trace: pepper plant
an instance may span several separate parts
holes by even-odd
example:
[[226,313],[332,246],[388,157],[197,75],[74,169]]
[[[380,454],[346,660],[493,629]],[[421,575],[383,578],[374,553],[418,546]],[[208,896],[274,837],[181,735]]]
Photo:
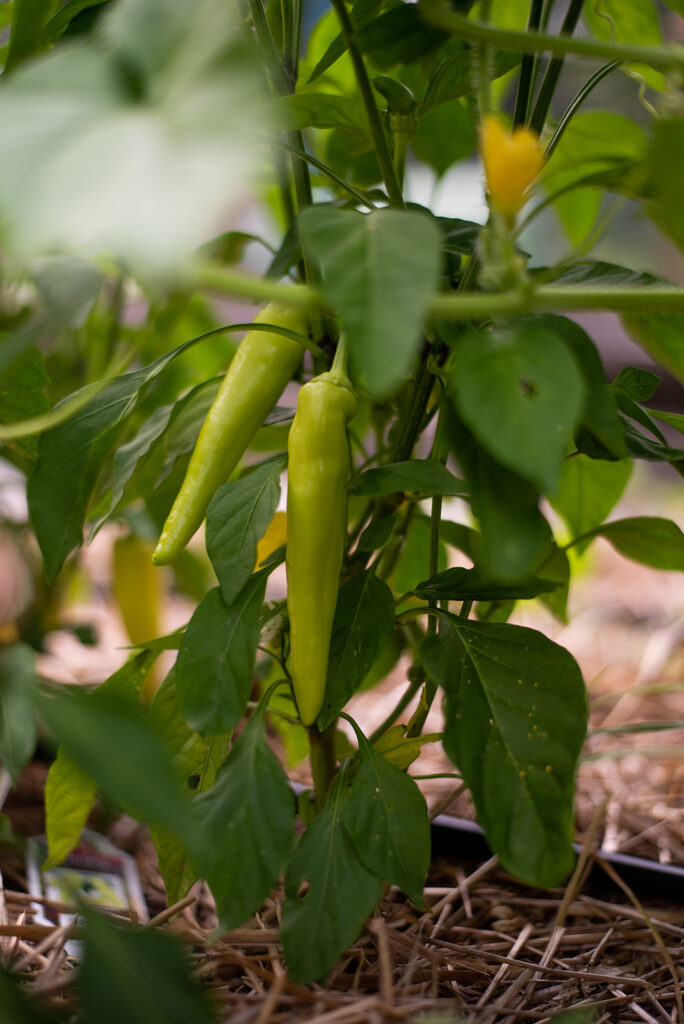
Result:
[[[418,0],[333,0],[329,10],[295,0],[11,0],[0,12],[9,31],[0,96],[0,229],[4,250],[0,406],[5,457],[26,474],[30,521],[50,587],[77,564],[81,545],[112,521],[139,539],[138,581],[172,570],[176,586],[197,601],[188,625],[172,635],[141,637],[124,667],[87,695],[33,680],[33,640],[26,634],[0,652],[0,755],[16,780],[35,743],[34,705],[60,743],[45,791],[51,863],[58,862],[77,841],[98,792],[151,825],[169,901],[180,899],[198,876],[209,882],[224,930],[243,924],[284,876],[281,934],[290,976],[298,982],[324,979],[393,883],[419,907],[430,856],[429,814],[411,768],[424,744],[440,742],[472,796],[477,816],[504,868],[531,885],[554,886],[573,869],[573,783],[587,722],[584,682],[572,655],[541,632],[509,622],[517,605],[539,599],[564,623],[575,553],[603,538],[625,557],[657,569],[684,570],[684,537],[675,523],[658,517],[610,518],[636,459],[659,463],[682,476],[684,416],[649,406],[659,375],[630,365],[608,380],[595,344],[573,313],[612,310],[648,356],[676,379],[684,376],[684,290],[638,266],[621,266],[594,258],[619,209],[636,210],[683,247],[684,47],[666,42],[656,0]],[[391,714],[371,735],[347,710],[348,701],[399,664],[408,668]],[[416,182],[427,177],[457,190],[478,173],[485,217],[447,217],[416,201]],[[266,736],[279,728],[292,756],[309,756],[314,792],[296,798]],[[155,693],[149,670],[164,650],[177,650],[177,661]],[[207,560],[184,546],[205,515]],[[565,240],[552,261],[537,244],[556,225]],[[435,703],[444,706],[443,732],[425,734],[426,717]],[[269,306],[235,317],[216,298]],[[288,594],[283,600],[269,582],[287,560]],[[627,113],[614,108],[616,94],[634,100]],[[288,511],[277,507],[289,471]],[[468,514],[451,518],[452,497]],[[666,0],[673,19],[682,0]]]

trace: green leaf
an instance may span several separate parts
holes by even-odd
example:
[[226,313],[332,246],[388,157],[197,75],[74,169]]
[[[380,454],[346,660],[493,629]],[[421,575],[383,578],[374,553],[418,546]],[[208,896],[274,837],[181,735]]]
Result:
[[607,540],[624,556],[639,563],[658,569],[680,571],[684,571],[684,535],[678,526],[672,521],[656,517],[634,517],[604,524],[587,532],[579,539],[585,540],[600,536]]
[[582,455],[564,461],[558,492],[552,499],[553,508],[563,517],[571,531],[572,536],[576,537],[586,533],[602,523],[621,497],[631,474],[632,464],[629,459],[615,462],[594,460]]
[[430,861],[430,830],[425,799],[414,781],[377,752],[355,725],[359,748],[359,765],[352,777],[349,799],[344,804],[342,817],[359,857],[368,868],[384,880],[398,886],[418,908],[423,906],[423,888]]
[[571,654],[534,630],[507,624],[475,623],[442,614],[443,632],[421,644],[421,657],[430,676],[444,689],[446,718],[443,746],[470,788],[479,820],[490,844],[506,869],[527,883],[549,887],[559,884],[571,870],[573,862],[573,783],[577,760],[585,737],[587,716],[585,689],[580,671]]
[[371,571],[367,570],[351,578],[342,586],[339,592],[332,632],[324,701],[317,723],[321,730],[326,728],[336,717],[351,697],[361,686],[365,677],[388,643],[394,628],[395,611],[392,593],[388,586]]
[[32,273],[39,293],[52,320],[59,326],[78,328],[83,327],[101,289],[103,282],[103,274],[94,264],[72,256],[44,256],[33,262]]
[[44,29],[44,38],[47,43],[54,43],[64,35],[78,15],[85,11],[109,2],[111,0],[68,0],[47,22]]
[[82,543],[83,526],[89,502],[103,459],[115,442],[114,428],[133,411],[144,387],[160,374],[170,362],[197,339],[193,339],[160,357],[148,366],[115,378],[98,392],[97,385],[90,385],[75,394],[85,396],[92,391],[94,397],[85,404],[69,419],[41,435],[35,467],[27,487],[30,521],[44,557],[47,578],[49,582],[57,576],[68,554]]
[[404,771],[413,763],[419,755],[423,745],[441,740],[441,733],[430,733],[415,737],[406,735],[408,726],[399,724],[391,727],[378,739],[374,745],[375,750],[394,767]]
[[445,570],[430,579],[420,583],[414,589],[414,593],[423,599],[453,600],[498,601],[512,599],[530,599],[553,590],[558,586],[555,582],[533,575],[528,575],[512,583],[504,583],[487,580],[478,568],[469,569],[457,567]]
[[459,413],[481,443],[496,460],[549,493],[553,493],[557,487],[563,456],[582,409],[585,391],[576,363],[561,337],[548,323],[531,320],[524,323],[487,331],[471,332],[464,336],[454,352],[450,371],[454,400]]
[[101,914],[84,907],[81,911],[85,925],[83,964],[79,974],[77,985],[87,1019],[102,1024],[174,1024],[212,1024],[214,1015],[203,990],[191,976],[191,960],[180,943],[157,929],[122,928]]
[[470,118],[464,105],[458,100],[450,100],[430,109],[420,117],[417,130],[410,143],[410,147],[416,157],[431,167],[439,178],[456,162],[470,156],[476,148],[476,135]]
[[24,993],[19,976],[15,973],[9,973],[4,967],[0,967],[0,1003],[3,1008],[3,1024],[59,1024],[58,1019],[34,999]]
[[[393,577],[392,586],[396,593],[403,594],[411,591],[418,581],[429,571],[431,542],[431,523],[429,517],[421,515],[414,515],[410,523],[406,541],[401,551]],[[440,542],[438,560],[438,568],[444,570],[447,566],[447,557],[445,545]]]
[[[550,533],[548,525],[538,509],[539,494],[532,485],[496,462],[480,447],[449,407],[444,406],[445,438],[463,470],[470,492],[472,509],[480,525],[478,559],[481,569],[488,579],[504,582],[514,582],[534,569],[547,546]],[[409,588],[415,585],[415,577]]]
[[257,910],[276,883],[291,850],[294,840],[295,801],[287,779],[279,762],[268,746],[265,733],[265,707],[262,703],[251,717],[235,743],[212,788],[193,802],[193,818],[195,829],[196,866],[208,881],[215,899],[221,928],[230,929],[241,925]]
[[649,409],[647,414],[667,424],[679,432],[684,434],[684,415],[675,413],[665,412],[661,410]]
[[[150,707],[149,718],[150,722],[163,738],[172,752],[179,782],[194,793],[201,793],[209,790],[214,783],[218,771],[225,758],[230,743],[230,734],[203,737],[189,729],[179,710],[175,690],[175,674],[172,670],[158,691]],[[157,851],[159,871],[164,881],[169,906],[183,898],[197,877],[190,865],[187,851],[183,842],[160,827],[152,826],[151,833]]]
[[185,633],[176,664],[176,683],[178,701],[187,724],[202,735],[230,732],[243,715],[252,687],[252,675],[259,634],[259,618],[269,571],[265,570],[252,576],[232,604],[223,602],[219,588],[212,589],[198,605]]
[[34,752],[37,736],[34,707],[36,694],[35,652],[26,644],[19,643],[0,650],[0,759],[9,773],[14,785],[18,782],[22,770]]
[[[308,78],[307,84],[310,84],[318,78],[346,52],[347,48],[343,37],[341,32],[332,39],[325,52],[319,60]],[[350,12],[350,16],[353,26],[357,29],[371,21],[379,12],[382,5],[381,0],[356,0]]]
[[280,497],[280,476],[286,465],[286,457],[278,456],[264,462],[237,480],[229,482],[218,489],[208,508],[206,526],[206,547],[219,582],[224,601],[229,605],[247,582],[255,566],[258,543],[272,519]]
[[363,386],[378,395],[389,395],[413,366],[420,341],[422,320],[429,296],[436,286],[439,270],[440,235],[437,226],[430,217],[414,211],[380,210],[367,215],[352,211],[318,206],[307,208],[301,218],[302,238],[305,250],[322,264],[324,294],[332,306],[339,309],[349,340],[352,362]]
[[299,129],[311,127],[321,129],[327,129],[340,127],[356,129],[367,133],[368,125],[363,105],[358,98],[327,93],[299,93],[279,98],[275,103],[280,120],[290,129]]
[[418,5],[399,4],[357,30],[355,34],[356,42],[362,52],[366,54],[377,68],[384,71],[401,64],[410,64],[429,55],[439,48],[449,37],[445,31],[429,24],[422,19]]
[[661,381],[659,376],[646,369],[631,366],[622,368],[611,384],[611,388],[614,393],[635,402],[643,402],[651,398]]
[[382,880],[362,864],[343,822],[344,806],[348,799],[344,777],[339,775],[327,802],[299,842],[285,872],[285,898],[281,928],[281,936],[288,967],[288,975],[293,982],[301,984],[324,979],[338,958],[358,936],[366,919],[379,901],[382,891]]
[[[45,358],[38,348],[32,346],[27,348],[6,365],[0,365],[0,423],[9,424],[43,414],[50,408],[50,401],[45,390],[50,381],[45,369]],[[31,458],[35,458],[38,448],[38,438],[33,436],[20,439],[17,443]]]
[[[622,321],[631,338],[635,341],[658,363],[670,371],[680,382],[684,382],[684,353],[681,342],[684,331],[684,314],[649,314],[643,315],[631,314],[622,317]],[[684,246],[684,227],[683,225],[682,246]],[[684,153],[684,132],[682,152]]]
[[[256,136],[269,128],[260,69],[242,36],[236,9],[217,0],[198,0],[190,6],[170,0],[123,0],[106,11],[95,33],[60,45],[16,70],[3,85],[0,112],[6,144],[0,154],[0,203],[3,209],[4,246],[20,261],[42,253],[75,249],[88,255],[114,251],[127,265],[168,276],[191,251],[214,234],[217,221],[241,194],[257,162]],[[29,14],[32,36],[44,19]],[[36,51],[34,41],[22,47],[21,57]],[[19,0],[24,10],[37,0]],[[16,48],[10,51],[10,63],[16,63]]]
[[162,825],[177,836],[186,837],[188,832],[187,805],[183,793],[176,780],[170,753],[163,740],[130,701],[117,693],[100,690],[88,695],[42,696],[39,702],[40,711],[72,760],[95,781],[105,795],[134,816]]
[[[420,112],[422,116],[437,105],[468,95],[477,88],[477,74],[474,56],[476,50],[469,46],[449,55],[439,64],[431,78],[421,105]],[[521,59],[519,54],[496,51],[491,60],[493,67],[492,80],[498,78],[518,65]]]
[[53,867],[63,862],[68,855],[78,844],[97,795],[97,785],[68,755],[61,745],[49,770],[45,787],[46,830],[49,854],[44,869]]
[[40,52],[44,48],[43,25],[58,5],[58,0],[14,0],[13,4],[9,48],[6,64],[6,72],[12,70],[25,60]]
[[416,459],[366,470],[349,489],[349,494],[378,497],[403,492],[422,493],[420,494],[454,496],[463,495],[466,491],[464,483],[449,472],[441,462],[431,459],[420,460]]
[[540,600],[545,603],[562,624],[568,624],[567,604],[569,595],[569,584],[571,572],[569,560],[565,551],[556,544],[554,540],[550,539],[547,549],[540,559],[536,567],[537,572],[557,584],[556,589],[540,596]]

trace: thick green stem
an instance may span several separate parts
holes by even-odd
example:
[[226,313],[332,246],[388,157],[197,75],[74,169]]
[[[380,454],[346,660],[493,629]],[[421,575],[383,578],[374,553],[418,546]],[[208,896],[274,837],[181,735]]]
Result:
[[309,730],[310,760],[314,789],[314,798],[317,813],[323,808],[332,781],[335,775],[337,768],[334,746],[335,725],[333,724],[321,733],[315,730]]
[[400,208],[404,207],[403,195],[395,174],[387,140],[363,58],[354,39],[354,29],[344,0],[330,0],[337,15],[341,30],[353,67],[356,80],[366,112],[370,133],[374,143],[378,163],[391,205]]
[[461,39],[476,42],[484,42],[497,49],[524,53],[547,52],[560,56],[572,54],[589,58],[618,60],[622,62],[641,63],[662,71],[682,69],[684,65],[684,46],[676,44],[658,46],[654,45],[622,44],[583,38],[502,29],[460,15],[453,11],[441,0],[424,0],[421,5],[423,17],[428,21],[451,32]]

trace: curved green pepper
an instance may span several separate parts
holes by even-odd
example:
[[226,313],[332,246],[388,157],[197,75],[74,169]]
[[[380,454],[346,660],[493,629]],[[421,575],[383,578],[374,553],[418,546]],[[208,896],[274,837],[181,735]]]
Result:
[[346,427],[356,412],[357,401],[346,375],[334,366],[332,371],[318,376],[300,389],[296,416],[290,431],[288,447],[287,548],[286,560],[290,629],[290,670],[300,718],[304,726],[312,726],[323,706],[330,642],[346,536],[346,491],[350,462]]
[[[217,488],[228,479],[266,417],[272,410],[301,360],[305,345],[282,334],[263,331],[249,331],[239,346],[200,432],[183,483],[164,525],[161,536],[152,557],[156,564],[167,564],[177,558],[203,521],[209,503]],[[306,336],[306,320],[301,312],[270,304],[255,317],[255,322],[276,325]]]

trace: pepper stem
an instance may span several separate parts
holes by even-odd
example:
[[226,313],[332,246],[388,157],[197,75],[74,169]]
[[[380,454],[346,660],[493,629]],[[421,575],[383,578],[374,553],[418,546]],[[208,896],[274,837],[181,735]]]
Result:
[[348,375],[348,361],[349,353],[347,336],[343,333],[339,339],[332,366],[326,378],[347,387],[351,387]]

